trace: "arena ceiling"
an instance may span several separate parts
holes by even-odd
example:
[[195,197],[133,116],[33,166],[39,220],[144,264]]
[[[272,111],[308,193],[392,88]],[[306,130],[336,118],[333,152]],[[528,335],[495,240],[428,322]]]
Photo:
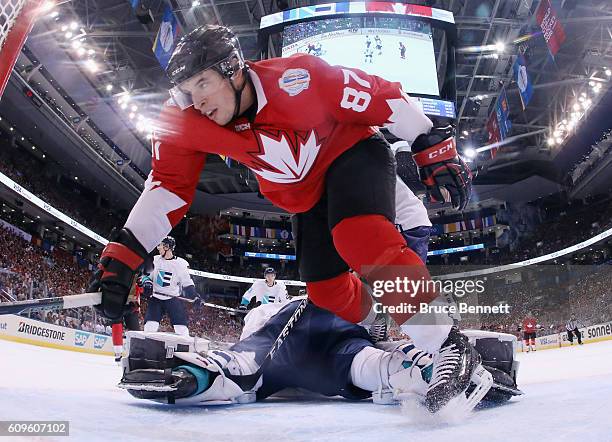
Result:
[[[612,64],[612,3],[608,0],[555,0],[551,2],[568,36],[553,59],[541,34],[534,12],[539,0],[418,0],[410,2],[453,11],[458,31],[458,46],[456,78],[459,146],[462,150],[488,145],[486,123],[503,85],[507,93],[512,124],[511,136],[504,142],[494,158],[485,150],[472,165],[479,170],[477,185],[512,184],[535,175],[560,183],[566,170],[554,162],[558,153],[571,147],[578,156],[589,146],[570,133],[560,144],[552,134],[584,92],[592,103],[585,116],[610,111],[601,108],[609,101],[601,100],[609,91],[609,78],[605,72]],[[258,39],[259,19],[278,10],[326,2],[290,0],[145,0],[153,18],[153,22],[144,24],[137,18],[129,0],[80,0],[59,2],[59,14],[76,18],[88,38],[105,57],[105,67],[95,74],[84,73],[90,85],[102,90],[106,84],[119,84],[141,100],[139,106],[155,113],[165,96],[169,84],[151,50],[166,3],[170,4],[183,29],[187,31],[203,23],[216,23],[229,26],[238,34],[246,57],[257,60],[264,46]],[[239,167],[228,167],[220,158],[209,161],[198,190],[215,195],[252,193],[258,189],[253,175]],[[534,86],[533,98],[526,109],[522,108],[512,66],[519,49],[530,58],[529,70]],[[147,168],[141,149],[147,149],[145,139],[127,147],[127,154],[137,150],[143,170]],[[485,47],[505,43],[505,48],[494,54],[462,50],[471,47]],[[79,95],[77,84],[61,84],[70,95]],[[269,40],[269,54],[279,53],[279,41]],[[437,53],[438,62],[444,59],[445,44],[438,42],[442,50]],[[593,80],[604,86],[595,95],[592,91]],[[53,25],[48,24],[38,35],[48,35]],[[31,49],[35,53],[37,44],[34,37]],[[122,118],[109,113],[108,118]],[[56,74],[57,80],[61,83],[61,74]],[[236,206],[235,197],[229,205]]]

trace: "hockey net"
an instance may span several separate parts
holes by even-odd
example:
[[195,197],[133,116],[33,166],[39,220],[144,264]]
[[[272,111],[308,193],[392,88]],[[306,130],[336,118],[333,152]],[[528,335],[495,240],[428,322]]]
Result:
[[39,0],[0,0],[0,99],[2,95],[20,51],[33,25],[40,2]]

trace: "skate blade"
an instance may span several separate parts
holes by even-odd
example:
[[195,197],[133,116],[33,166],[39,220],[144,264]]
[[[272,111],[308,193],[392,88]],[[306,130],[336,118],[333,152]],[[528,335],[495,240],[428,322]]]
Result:
[[129,390],[142,391],[165,392],[172,392],[177,391],[177,387],[170,385],[158,384],[150,383],[152,384],[147,384],[125,383],[121,382],[116,386],[119,388]]
[[497,390],[509,393],[516,396],[522,395],[525,393],[520,390],[520,389],[511,387],[494,382],[493,381],[492,388],[493,388]]

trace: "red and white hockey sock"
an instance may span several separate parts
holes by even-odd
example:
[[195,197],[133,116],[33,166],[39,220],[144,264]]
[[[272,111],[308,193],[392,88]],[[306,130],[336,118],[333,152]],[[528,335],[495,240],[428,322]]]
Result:
[[[332,231],[333,240],[337,251],[349,266],[367,279],[371,286],[375,288],[380,282],[393,281],[397,278],[420,279],[430,279],[427,269],[416,253],[407,247],[404,239],[391,222],[381,215],[363,215],[345,219],[336,225]],[[436,297],[436,293],[430,293],[425,290],[417,292],[414,297],[394,291],[385,291],[384,295],[377,300],[388,306],[396,306],[406,302],[417,305],[421,302],[428,303]],[[397,324],[404,324],[414,313],[391,313]]]
[[[429,352],[436,352],[447,338],[454,321],[445,313],[415,313],[421,303],[443,306],[448,303],[447,299],[439,295],[425,283],[431,279],[426,267],[417,254],[406,245],[405,240],[392,223],[381,215],[363,215],[345,219],[335,226],[332,233],[336,249],[349,266],[366,278],[374,290],[375,300],[388,307],[401,307],[390,311],[390,315],[413,340],[418,347]],[[386,283],[397,281],[422,281],[424,282],[409,294],[396,285],[396,289],[376,291]],[[416,310],[409,311],[407,305],[415,306]]]
[[112,323],[112,339],[113,347],[115,354],[121,354],[123,350],[123,323]]
[[366,316],[371,309],[372,302],[370,297],[365,290],[361,281],[353,274],[347,272],[332,278],[322,281],[310,282],[306,283],[309,298],[315,305],[332,312],[349,322],[358,323]]

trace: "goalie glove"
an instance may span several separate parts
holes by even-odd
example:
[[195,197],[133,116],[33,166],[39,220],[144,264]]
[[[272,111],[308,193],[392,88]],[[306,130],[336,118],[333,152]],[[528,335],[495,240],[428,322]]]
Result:
[[467,206],[470,196],[473,176],[471,170],[459,156],[456,151],[455,132],[454,127],[449,125],[442,127],[435,127],[427,134],[421,134],[416,138],[411,147],[414,159],[420,170],[420,176],[422,181],[426,186],[433,200],[439,202],[451,202],[454,208],[462,210]]
[[128,229],[124,228],[120,230],[115,230],[111,233],[110,240],[103,251],[98,265],[98,269],[93,275],[89,284],[89,292],[102,291],[102,300],[100,309],[104,316],[111,320],[117,320],[122,318],[127,301],[135,275],[144,262],[148,255],[146,251],[138,241]]

